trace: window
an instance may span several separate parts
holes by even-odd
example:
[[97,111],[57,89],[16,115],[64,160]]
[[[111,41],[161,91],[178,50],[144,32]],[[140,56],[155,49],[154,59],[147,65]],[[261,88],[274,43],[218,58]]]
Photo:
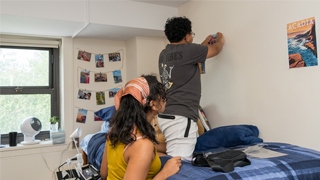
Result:
[[49,138],[50,123],[49,120],[52,116],[60,116],[59,85],[59,48],[46,48],[14,46],[6,46],[0,45],[0,93],[0,119],[1,141],[2,144],[9,144],[8,133],[11,132],[18,132],[17,143],[23,141],[23,135],[20,129],[20,123],[26,118],[31,116],[36,117],[41,121],[42,127],[41,132],[36,137],[36,139],[44,140]]

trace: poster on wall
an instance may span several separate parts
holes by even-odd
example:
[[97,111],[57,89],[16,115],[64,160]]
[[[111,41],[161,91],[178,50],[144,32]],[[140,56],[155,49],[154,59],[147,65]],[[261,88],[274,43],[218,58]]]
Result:
[[289,68],[305,67],[312,66],[317,66],[318,64],[317,52],[316,35],[316,30],[315,17],[311,17],[311,18],[301,20],[287,24],[287,32],[288,52]]
[[205,63],[198,63],[199,68],[200,70],[200,74],[205,74]]

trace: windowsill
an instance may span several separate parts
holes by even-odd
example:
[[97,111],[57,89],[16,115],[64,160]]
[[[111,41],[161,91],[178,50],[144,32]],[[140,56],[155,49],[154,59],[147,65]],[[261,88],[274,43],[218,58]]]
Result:
[[7,143],[6,147],[2,148],[0,148],[0,152],[11,151],[26,149],[28,149],[39,148],[40,146],[44,147],[48,147],[58,145],[66,145],[65,143],[61,144],[52,144],[52,143],[51,139],[50,141],[41,141],[40,143],[36,144],[24,145],[19,143],[19,144],[16,145],[18,146],[9,146]]
[[52,144],[52,141],[42,141],[38,144],[26,145],[18,144],[15,146],[11,147],[7,145],[5,148],[0,148],[0,158],[4,158],[20,156],[31,155],[45,153],[49,153],[60,152],[64,150],[67,151],[68,149],[71,150],[77,150],[75,149],[71,149],[72,145],[70,142],[69,148],[66,148],[69,143],[69,142],[64,143],[60,144]]

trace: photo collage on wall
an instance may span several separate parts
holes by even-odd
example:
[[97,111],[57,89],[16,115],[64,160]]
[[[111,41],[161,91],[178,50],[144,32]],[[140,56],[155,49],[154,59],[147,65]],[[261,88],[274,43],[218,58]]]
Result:
[[[107,59],[111,63],[118,62],[123,63],[119,52],[115,52],[106,54],[98,54],[87,52],[83,50],[79,50],[77,54],[77,60],[88,62],[91,62],[94,61],[96,69],[101,69],[106,67],[105,60]],[[112,72],[113,79],[115,84],[121,83],[123,81],[122,79],[121,70],[110,71],[106,72],[102,72],[99,70],[96,72],[91,69],[89,70],[78,67],[81,69],[80,73],[79,84],[90,84],[90,71],[93,76],[93,83],[99,83],[108,82],[108,76],[107,74]],[[120,89],[121,88],[114,88],[106,90],[101,91],[89,90],[83,88],[78,90],[77,99],[88,100],[95,99],[97,105],[106,105],[106,99],[105,94],[108,93],[108,98],[113,98]],[[87,111],[79,107],[76,122],[79,123],[85,123],[87,116]],[[94,114],[94,121],[104,121],[98,117]],[[95,98],[91,98],[92,95],[95,95]],[[91,57],[93,60],[91,61]]]

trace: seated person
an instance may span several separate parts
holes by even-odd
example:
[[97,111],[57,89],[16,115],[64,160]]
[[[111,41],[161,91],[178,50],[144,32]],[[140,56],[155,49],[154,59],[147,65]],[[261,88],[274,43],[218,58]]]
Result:
[[117,110],[115,114],[110,120],[110,126],[111,128],[108,134],[106,135],[107,141],[105,148],[100,171],[102,179],[106,179],[110,180],[121,179],[140,180],[145,179],[149,180],[154,179],[165,179],[179,171],[181,164],[181,157],[174,157],[167,161],[167,162],[160,172],[161,162],[154,144],[158,144],[155,135],[155,131],[150,123],[157,114],[163,112],[166,102],[166,95],[164,85],[157,81],[156,76],[144,76],[130,81],[122,88],[118,92],[114,98],[116,110]]

